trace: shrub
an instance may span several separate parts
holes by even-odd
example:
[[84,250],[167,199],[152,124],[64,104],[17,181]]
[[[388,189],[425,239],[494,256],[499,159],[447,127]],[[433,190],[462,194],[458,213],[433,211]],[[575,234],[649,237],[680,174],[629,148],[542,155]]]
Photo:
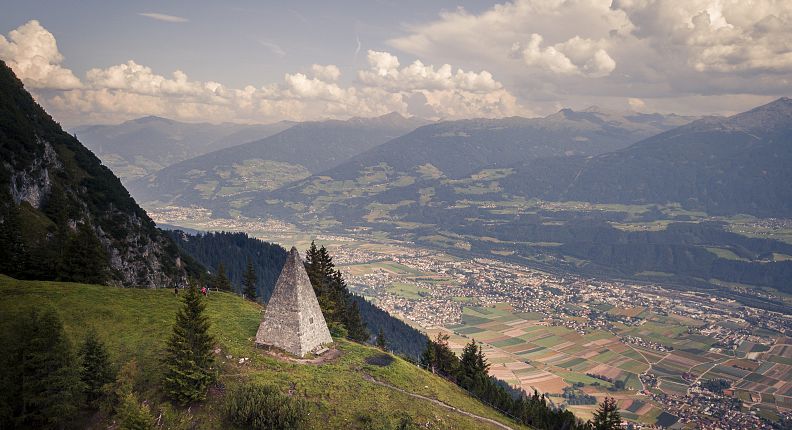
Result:
[[253,384],[243,384],[229,392],[225,404],[225,411],[229,419],[235,424],[245,428],[265,430],[287,430],[303,428],[305,423],[306,409],[303,401],[286,396],[273,387]]

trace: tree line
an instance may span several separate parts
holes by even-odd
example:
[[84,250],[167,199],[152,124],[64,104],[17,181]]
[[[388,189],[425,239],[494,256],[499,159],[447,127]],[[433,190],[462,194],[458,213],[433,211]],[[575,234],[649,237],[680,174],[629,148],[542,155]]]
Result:
[[250,282],[251,272],[255,273],[255,297],[264,304],[271,295],[282,267],[286,260],[287,252],[281,246],[263,241],[240,232],[214,232],[199,234],[190,234],[177,230],[167,232],[181,250],[212,271],[211,275],[197,275],[207,284],[215,288],[244,293],[250,298],[251,289],[246,282]]
[[592,419],[584,422],[576,418],[572,412],[552,405],[544,394],[540,394],[536,391],[531,395],[522,390],[511,389],[508,385],[488,374],[490,366],[483,352],[481,345],[473,339],[464,348],[459,358],[448,346],[449,335],[439,333],[435,339],[430,340],[420,359],[420,365],[433,373],[437,374],[455,383],[483,402],[507,414],[520,423],[541,429],[586,430],[612,430],[621,428],[621,420],[615,400],[608,396],[599,406]]

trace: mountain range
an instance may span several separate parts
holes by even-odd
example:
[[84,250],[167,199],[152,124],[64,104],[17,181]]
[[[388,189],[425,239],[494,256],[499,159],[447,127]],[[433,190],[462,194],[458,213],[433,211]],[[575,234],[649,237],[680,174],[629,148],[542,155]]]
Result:
[[515,168],[515,173],[502,181],[505,191],[510,194],[561,201],[637,204],[676,202],[687,208],[716,215],[747,214],[764,217],[787,217],[792,216],[792,155],[792,98],[781,98],[770,103],[727,118],[705,118],[646,139],[626,149],[592,157],[554,158],[523,163]]
[[[591,156],[621,149],[641,139],[671,129],[693,119],[674,115],[619,113],[591,108],[580,112],[565,109],[544,118],[513,118],[451,121],[428,125],[359,154],[344,163],[271,192],[254,195],[246,210],[250,213],[265,213],[282,214],[293,207],[299,215],[321,216],[326,209],[336,211],[337,217],[358,220],[371,204],[404,205],[409,201],[422,206],[458,198],[476,198],[500,193],[499,180],[512,174],[517,163],[553,157]],[[357,208],[359,213],[351,214]]]
[[285,121],[263,125],[191,123],[181,122],[154,116],[147,116],[115,125],[90,125],[77,127],[71,130],[80,141],[92,151],[125,182],[147,175],[175,163],[206,153],[269,136],[289,128],[296,123]]
[[[765,217],[786,217],[792,215],[792,168],[792,99],[783,98],[729,118],[707,117],[673,128],[662,122],[667,130],[655,133],[648,128],[638,129],[601,120],[602,114],[590,111],[579,113],[566,110],[542,119],[469,120],[428,125],[363,153],[336,167],[267,193],[261,193],[247,205],[248,213],[272,213],[278,215],[290,210],[320,219],[326,214],[355,223],[366,217],[370,222],[378,207],[385,205],[405,213],[422,206],[452,205],[461,201],[506,201],[536,198],[551,201],[573,201],[612,204],[677,204],[687,209],[717,215],[748,214]],[[653,134],[638,140],[642,134]]]
[[234,197],[244,193],[273,190],[285,184],[336,166],[353,156],[426,124],[426,121],[416,118],[407,118],[395,113],[373,118],[354,118],[344,121],[334,120],[300,123],[270,137],[216,151],[174,164],[129,184],[130,191],[139,201],[154,201],[187,205],[211,206],[213,201],[222,198]]

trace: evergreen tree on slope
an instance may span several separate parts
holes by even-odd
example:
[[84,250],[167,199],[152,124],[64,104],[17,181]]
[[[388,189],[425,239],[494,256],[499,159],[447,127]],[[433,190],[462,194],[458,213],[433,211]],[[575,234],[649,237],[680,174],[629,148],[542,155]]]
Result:
[[253,301],[256,301],[257,295],[257,291],[256,287],[257,283],[257,278],[255,270],[253,264],[252,260],[248,257],[246,270],[243,279],[243,292],[246,298]]
[[349,291],[340,271],[336,270],[331,256],[324,246],[317,248],[313,241],[306,253],[305,266],[324,316],[329,326],[336,324],[342,324],[346,330],[348,338],[359,342],[364,342],[369,339],[369,334],[361,317],[357,302]]
[[220,262],[217,269],[217,272],[214,278],[213,287],[221,291],[231,291],[232,289],[230,281],[228,278],[226,270],[223,262]]
[[614,398],[610,397],[606,397],[604,401],[599,406],[594,415],[591,423],[592,423],[593,430],[615,430],[621,428],[621,417],[618,411],[618,406]]
[[376,342],[377,347],[383,350],[387,349],[387,341],[384,332],[382,328],[381,327],[377,335]]
[[81,366],[81,379],[84,385],[86,396],[88,401],[93,404],[100,398],[104,391],[103,388],[106,384],[112,383],[115,379],[115,375],[111,366],[108,352],[106,346],[98,337],[94,330],[90,330],[80,348]]
[[71,345],[66,336],[61,320],[55,311],[50,309],[43,311],[34,310],[19,320],[13,332],[12,339],[4,339],[8,344],[3,346],[2,368],[0,374],[0,428],[62,428],[76,415],[82,404],[82,385],[78,366]]
[[191,284],[184,296],[183,307],[178,312],[172,334],[168,344],[164,360],[166,367],[164,382],[166,393],[174,400],[184,405],[205,398],[208,385],[212,382],[214,361],[212,353],[214,341],[208,332],[209,322],[204,314],[205,304],[195,286]]

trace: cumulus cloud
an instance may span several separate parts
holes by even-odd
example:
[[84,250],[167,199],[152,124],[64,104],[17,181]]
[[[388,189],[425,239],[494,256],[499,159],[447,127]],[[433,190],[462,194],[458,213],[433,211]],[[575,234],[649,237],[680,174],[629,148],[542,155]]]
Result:
[[426,105],[434,109],[436,116],[446,118],[475,117],[491,117],[513,115],[524,112],[514,96],[504,89],[503,85],[494,79],[493,75],[485,70],[478,72],[455,69],[447,63],[437,67],[417,60],[403,68],[398,58],[392,53],[368,50],[368,69],[358,71],[358,81],[367,86],[404,94],[407,99],[413,99],[413,94],[420,93]]
[[55,37],[36,20],[32,20],[9,33],[8,39],[0,34],[0,59],[6,62],[25,83],[32,88],[51,88],[61,90],[79,88],[81,84],[78,78],[68,69],[61,66],[63,58],[58,49]]
[[512,55],[518,58],[522,58],[527,65],[558,74],[567,75],[579,75],[591,77],[598,77],[607,76],[615,69],[616,63],[600,45],[601,44],[590,39],[583,39],[577,36],[557,45],[542,48],[543,37],[535,33],[530,35],[528,43],[523,47],[518,41],[512,45]]
[[654,1],[614,0],[612,8],[625,12],[635,27],[634,35],[647,41],[660,51],[662,43],[673,48],[687,58],[688,65],[698,72],[712,71],[721,72],[770,72],[779,73],[792,71],[792,2],[781,0],[758,0],[754,1],[722,0]]
[[679,100],[678,110],[685,110],[683,102],[692,96],[709,97],[722,103],[725,95],[734,95],[735,104],[746,98],[735,96],[748,93],[762,97],[788,93],[792,79],[792,2],[785,0],[527,0],[512,0],[475,14],[462,9],[441,13],[435,20],[408,26],[404,35],[388,41],[391,46],[409,54],[470,68],[485,68],[495,74],[527,105],[553,109],[557,104],[579,106],[592,102],[601,103],[609,101],[617,108],[627,98],[662,98],[664,107],[675,97]]
[[153,19],[159,21],[173,23],[181,23],[190,21],[187,18],[171,15],[153,12],[144,12],[142,13],[138,13],[138,15]]
[[341,74],[340,70],[337,66],[333,65],[322,65],[314,64],[311,69],[315,77],[327,81],[337,81]]
[[6,61],[45,107],[52,110],[57,118],[68,123],[107,122],[124,120],[143,115],[161,115],[185,120],[265,122],[284,119],[301,120],[381,115],[393,111],[409,115],[412,97],[419,94],[425,102],[419,107],[421,112],[430,111],[434,117],[451,118],[477,116],[500,116],[517,113],[519,109],[516,99],[487,71],[476,72],[453,68],[447,64],[437,67],[417,61],[401,68],[398,58],[390,53],[370,51],[368,68],[360,71],[353,85],[340,85],[341,70],[335,65],[314,64],[307,71],[285,74],[283,80],[258,87],[230,88],[218,82],[191,79],[186,72],[179,69],[166,76],[133,60],[103,68],[90,68],[81,80],[62,65],[63,59],[52,34],[34,20],[9,33],[9,40],[0,35],[0,58]]
[[408,90],[425,89],[429,90],[450,89],[460,89],[475,92],[487,92],[501,89],[502,85],[493,79],[492,74],[486,71],[477,72],[465,71],[461,69],[453,70],[451,65],[445,64],[437,68],[432,65],[424,65],[419,59],[404,68],[399,68],[400,63],[397,57],[389,53],[369,50],[368,57],[369,69],[358,71],[359,80],[367,85],[384,87],[396,90]]

